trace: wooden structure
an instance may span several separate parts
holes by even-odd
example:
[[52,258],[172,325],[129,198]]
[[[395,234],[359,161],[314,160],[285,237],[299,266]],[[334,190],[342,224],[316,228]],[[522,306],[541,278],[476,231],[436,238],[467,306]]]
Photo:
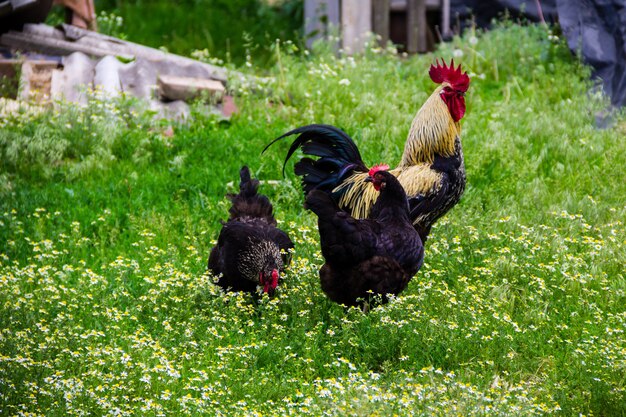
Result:
[[81,104],[87,104],[92,94],[98,97],[111,98],[126,94],[145,100],[149,107],[163,117],[184,119],[190,112],[187,100],[210,98],[206,111],[228,117],[236,108],[232,99],[226,95],[227,80],[235,77],[254,85],[258,79],[241,73],[119,39],[64,24],[59,29],[42,24],[28,24],[20,31],[11,31],[0,35],[0,45],[11,51],[36,52],[44,55],[40,61],[30,59],[29,54],[20,59],[0,60],[0,77],[7,77],[16,89],[15,78],[21,73],[19,94],[10,93],[13,98],[45,104],[61,100]]
[[21,32],[11,31],[0,36],[0,45],[24,51],[34,51],[45,54],[64,56],[77,52],[81,52],[94,57],[114,56],[129,60],[141,58],[154,62],[161,62],[175,70],[183,67],[192,69],[196,77],[215,79],[225,83],[227,79],[227,71],[223,68],[137,44],[65,24],[59,29],[42,24],[26,24]]
[[[427,20],[427,11],[438,11],[440,15],[440,21],[437,27],[439,38],[446,38],[450,36],[450,0],[305,0],[305,32],[309,38],[306,44],[310,47],[314,39],[325,38],[334,31],[342,33],[342,49],[348,53],[361,52],[368,33],[373,32],[380,36],[383,46],[389,40],[403,44],[408,53],[422,53],[428,50],[429,30]],[[403,36],[397,36],[394,40],[393,32],[404,31]],[[392,16],[402,15],[404,19],[392,19]],[[401,28],[393,27],[395,25],[404,26]]]
[[188,101],[205,94],[219,98],[225,93],[225,87],[220,81],[202,78],[190,77],[184,77],[173,75],[157,75],[157,85],[159,94],[162,99],[171,101],[180,100]]

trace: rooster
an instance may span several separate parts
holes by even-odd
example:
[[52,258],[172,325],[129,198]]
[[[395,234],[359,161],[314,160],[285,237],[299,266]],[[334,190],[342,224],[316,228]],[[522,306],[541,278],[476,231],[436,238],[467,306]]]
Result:
[[357,220],[344,211],[339,209],[329,194],[319,190],[312,190],[307,195],[305,206],[317,215],[322,253],[326,262],[320,270],[321,287],[331,300],[348,306],[359,305],[367,307],[370,295],[380,295],[383,302],[387,301],[387,294],[396,295],[406,288],[407,284],[423,264],[424,250],[422,242],[409,217],[409,208],[404,190],[395,176],[383,169],[387,168],[376,166],[370,170],[365,181],[379,196],[370,211],[369,218]]
[[[460,200],[466,184],[465,170],[460,135],[460,121],[465,113],[465,94],[468,89],[470,80],[467,73],[461,73],[461,64],[455,69],[453,59],[448,67],[445,62],[432,64],[429,71],[430,78],[439,85],[419,110],[413,120],[399,165],[390,172],[398,178],[409,199],[410,218],[422,241],[426,240],[433,224]],[[298,135],[287,153],[285,164],[299,147],[303,153],[317,158],[302,157],[294,166],[295,173],[301,177],[305,196],[312,190],[317,189],[329,193],[337,204],[356,218],[367,218],[377,198],[377,192],[366,183],[369,169],[363,161],[356,145],[346,133],[334,126],[318,124],[312,124],[289,131],[266,146],[265,150],[277,141],[292,135]]]
[[289,250],[295,247],[286,233],[276,227],[277,223],[273,215],[273,207],[266,196],[257,194],[259,181],[251,178],[248,167],[244,166],[240,171],[240,190],[238,194],[227,194],[232,203],[229,220],[224,223],[216,246],[212,249],[208,262],[208,268],[218,279],[216,283],[226,290],[256,293],[257,287],[261,287],[263,292],[272,295],[277,287],[280,277],[290,258]]

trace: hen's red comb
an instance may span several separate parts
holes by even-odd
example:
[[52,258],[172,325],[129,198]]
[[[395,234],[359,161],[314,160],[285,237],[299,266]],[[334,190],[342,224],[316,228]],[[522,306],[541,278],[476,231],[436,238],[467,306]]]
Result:
[[381,171],[387,171],[389,168],[390,167],[386,164],[380,164],[372,167],[369,171],[369,176],[372,177],[373,177],[376,172]]
[[455,70],[453,58],[452,58],[449,68],[442,58],[442,65],[439,64],[439,60],[436,60],[436,65],[431,65],[429,72],[430,77],[433,82],[440,84],[447,81],[452,87],[453,89],[466,92],[469,86],[470,79],[466,72],[464,73],[461,72],[461,63]]

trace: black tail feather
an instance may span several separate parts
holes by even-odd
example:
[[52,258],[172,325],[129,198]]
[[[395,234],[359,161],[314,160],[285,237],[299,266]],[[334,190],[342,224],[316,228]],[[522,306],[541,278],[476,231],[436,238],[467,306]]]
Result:
[[356,145],[350,137],[340,129],[330,125],[312,124],[292,130],[279,137],[266,146],[263,152],[277,141],[292,135],[299,135],[289,148],[283,167],[283,176],[286,163],[299,147],[304,154],[319,157],[319,159],[303,158],[295,164],[295,173],[302,177],[303,187],[305,195],[314,189],[320,189],[330,193],[344,179],[354,171],[368,171],[363,161]]
[[232,205],[229,211],[230,215],[230,219],[241,219],[246,217],[255,218],[263,218],[267,220],[269,224],[276,225],[276,222],[273,216],[273,209],[272,205],[267,197],[257,193],[259,181],[251,178],[250,172],[248,166],[243,166],[240,171],[240,190],[238,194],[228,194],[227,197],[231,200]]
[[248,166],[243,166],[240,171],[240,182],[239,186],[240,190],[239,195],[246,198],[253,197],[257,194],[259,183],[258,179],[252,179]]

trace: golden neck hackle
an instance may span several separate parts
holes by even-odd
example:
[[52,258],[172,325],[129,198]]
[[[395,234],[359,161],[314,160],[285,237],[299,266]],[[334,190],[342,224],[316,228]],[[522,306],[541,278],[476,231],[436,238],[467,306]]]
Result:
[[418,111],[413,121],[406,141],[403,155],[399,167],[406,167],[422,163],[432,163],[435,153],[445,156],[453,155],[455,148],[455,138],[460,135],[460,124],[453,121],[446,104],[440,96],[440,92],[448,84],[440,85]]

